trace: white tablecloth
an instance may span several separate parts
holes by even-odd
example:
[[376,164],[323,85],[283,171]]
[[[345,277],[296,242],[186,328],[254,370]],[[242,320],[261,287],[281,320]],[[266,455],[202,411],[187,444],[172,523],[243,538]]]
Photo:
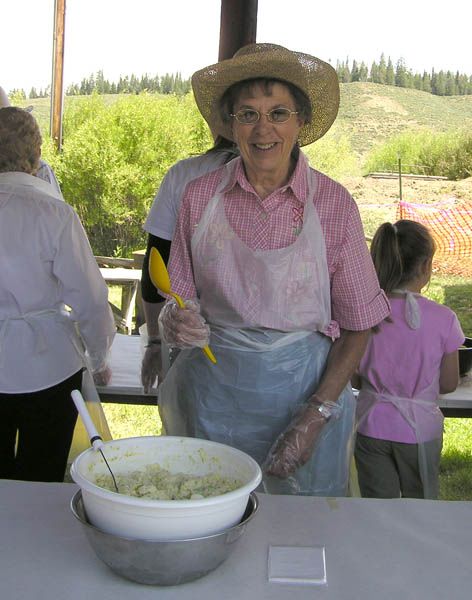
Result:
[[108,387],[111,388],[125,389],[130,388],[134,390],[141,387],[140,375],[142,355],[141,348],[141,338],[137,335],[132,335],[116,334],[112,346],[109,360],[112,371],[112,377]]
[[[326,499],[320,498],[259,495],[260,508],[234,552],[218,569],[200,580],[183,585],[167,588],[140,585],[121,578],[113,573],[98,559],[89,545],[80,525],[70,512],[69,503],[77,488],[74,484],[54,484],[0,481],[0,599],[5,600],[156,600],[220,600],[224,598],[243,600],[315,599],[332,600],[470,600],[472,593],[472,503],[417,500]],[[328,587],[268,583],[267,559],[270,545],[297,546],[325,546]]]
[[142,403],[156,403],[157,388],[154,388],[151,394],[144,394],[140,377],[142,356],[141,339],[139,335],[132,335],[116,334],[111,350],[109,361],[112,371],[112,377],[110,383],[106,386],[97,386],[97,390],[100,396],[107,401],[111,401],[115,398],[117,402],[126,402],[126,400],[133,400],[136,402],[141,399]]

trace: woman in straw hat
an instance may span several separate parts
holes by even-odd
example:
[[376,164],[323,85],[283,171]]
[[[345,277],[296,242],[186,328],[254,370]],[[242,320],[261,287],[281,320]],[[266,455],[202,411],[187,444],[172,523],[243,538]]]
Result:
[[[14,107],[0,108],[0,478],[43,481],[63,481],[77,415],[77,411],[70,396],[72,390],[81,388],[84,365],[91,364],[97,382],[107,384],[111,373],[105,361],[113,339],[115,327],[108,301],[107,287],[102,278],[81,223],[71,206],[65,203],[50,184],[34,176],[38,167],[41,148],[41,135],[35,119],[27,111]],[[85,358],[82,339],[87,350],[89,360]]]
[[[239,50],[234,57],[196,72],[191,79],[198,107],[213,131],[235,142],[241,155],[219,169],[190,183],[186,188],[171,249],[170,273],[174,291],[187,299],[199,299],[180,309],[170,301],[159,316],[165,342],[182,350],[159,388],[159,405],[166,433],[207,438],[240,448],[265,466],[264,488],[267,492],[318,495],[346,495],[356,406],[349,381],[365,349],[370,329],[389,315],[388,301],[379,287],[355,203],[343,187],[310,167],[299,148],[322,137],[336,118],[339,102],[339,86],[334,68],[319,59],[272,44],[252,44]],[[213,365],[197,347],[209,343],[218,363]]]

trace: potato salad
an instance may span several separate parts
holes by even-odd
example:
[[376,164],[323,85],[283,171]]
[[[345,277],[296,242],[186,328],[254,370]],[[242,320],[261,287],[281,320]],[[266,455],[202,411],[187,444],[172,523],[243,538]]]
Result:
[[[234,490],[242,485],[241,481],[233,478],[224,477],[218,474],[212,473],[202,476],[179,473],[173,474],[156,464],[146,466],[145,471],[136,471],[123,475],[115,475],[119,493],[135,497],[157,500],[188,500],[199,499],[221,495]],[[96,477],[95,484],[111,491],[116,491],[110,475],[104,474]]]

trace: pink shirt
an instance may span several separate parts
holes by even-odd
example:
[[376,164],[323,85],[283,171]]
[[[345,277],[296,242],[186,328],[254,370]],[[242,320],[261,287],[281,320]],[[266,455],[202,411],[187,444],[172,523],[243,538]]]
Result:
[[[404,318],[405,298],[390,297],[392,323],[385,321],[380,324],[378,333],[372,334],[365,354],[360,364],[359,372],[363,380],[367,380],[376,392],[408,398],[424,397],[424,390],[430,389],[427,399],[437,400],[439,393],[439,372],[443,356],[457,350],[464,341],[464,335],[456,315],[451,309],[420,296],[416,296],[421,312],[421,325],[416,331],[409,327]],[[364,435],[381,439],[407,443],[416,443],[415,433],[392,404],[383,402],[376,405],[358,431]]]
[[[380,289],[375,271],[367,247],[357,205],[344,187],[316,170],[317,188],[314,201],[325,237],[332,298],[332,318],[338,322],[341,328],[357,331],[368,329],[383,320],[389,313],[388,301]],[[300,160],[288,184],[261,200],[246,178],[241,158],[235,158],[238,162],[231,179],[225,189],[224,199],[226,214],[229,224],[242,241],[252,249],[271,250],[286,247],[293,243],[301,228],[305,198],[308,190],[305,174]],[[186,299],[198,297],[193,276],[190,243],[191,237],[209,200],[213,197],[223,174],[224,167],[190,182],[185,191],[171,248],[169,271],[174,291]]]

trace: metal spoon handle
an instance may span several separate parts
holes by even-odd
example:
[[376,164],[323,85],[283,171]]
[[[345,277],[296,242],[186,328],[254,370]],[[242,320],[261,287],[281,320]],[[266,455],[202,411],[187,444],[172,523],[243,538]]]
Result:
[[113,473],[103,452],[104,443],[101,437],[98,433],[92,420],[89,413],[82,395],[79,390],[72,390],[71,396],[84,424],[86,430],[89,436],[91,445],[95,451],[99,451],[109,471],[113,481],[116,492],[119,493],[117,483]]

